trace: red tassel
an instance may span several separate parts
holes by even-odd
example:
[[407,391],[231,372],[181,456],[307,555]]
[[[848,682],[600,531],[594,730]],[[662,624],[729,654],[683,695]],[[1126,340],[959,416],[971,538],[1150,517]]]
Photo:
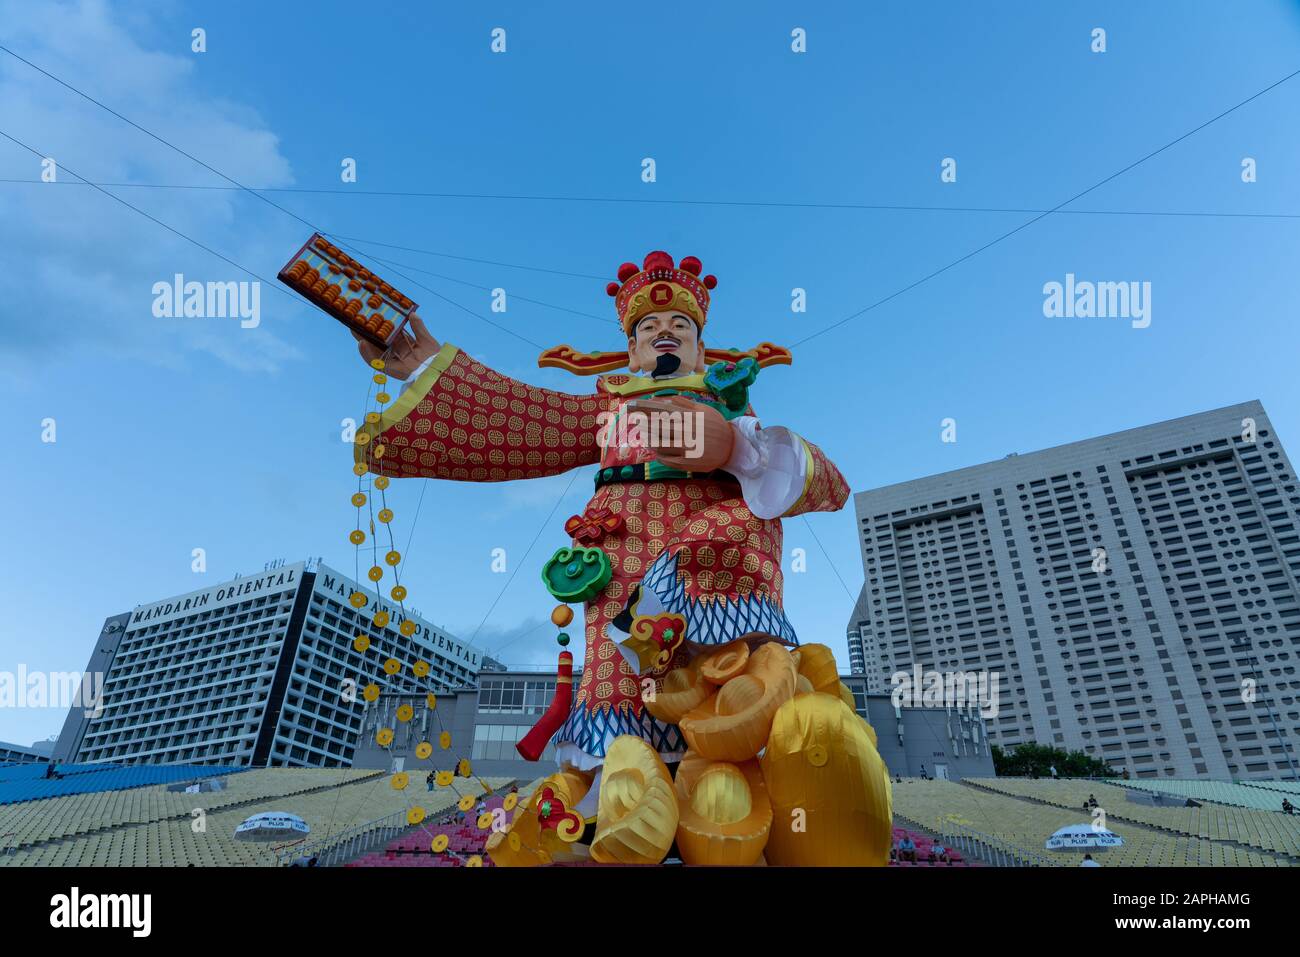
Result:
[[573,655],[568,651],[560,651],[557,672],[556,691],[548,709],[524,738],[517,743],[516,749],[525,760],[536,762],[552,738],[567,718],[572,704]]

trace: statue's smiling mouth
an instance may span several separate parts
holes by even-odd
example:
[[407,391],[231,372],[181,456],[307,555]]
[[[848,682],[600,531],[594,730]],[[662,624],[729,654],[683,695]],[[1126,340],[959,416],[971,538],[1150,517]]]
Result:
[[652,344],[653,348],[660,352],[666,353],[675,351],[681,346],[681,341],[674,336],[669,334],[662,334],[655,338]]

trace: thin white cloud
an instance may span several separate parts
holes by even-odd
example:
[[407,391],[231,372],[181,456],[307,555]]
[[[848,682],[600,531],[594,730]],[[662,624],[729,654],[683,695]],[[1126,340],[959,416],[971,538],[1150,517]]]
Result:
[[[252,197],[233,191],[116,189],[125,200],[263,276],[260,326],[247,330],[232,318],[160,319],[152,314],[154,282],[170,282],[176,272],[199,282],[252,281],[250,277],[92,189],[78,184],[68,169],[96,182],[228,183],[12,57],[0,53],[0,128],[64,166],[57,184],[0,184],[0,244],[8,260],[0,275],[0,322],[24,333],[2,339],[0,365],[15,373],[30,358],[87,349],[98,354],[178,367],[198,352],[248,372],[270,372],[300,354],[284,337],[283,319],[302,308],[270,287],[278,267],[305,236],[305,228]],[[94,1],[31,4],[25,0],[0,0],[5,46],[241,182],[260,186],[293,184],[292,172],[273,131],[246,105],[208,94],[201,85],[201,53],[147,50],[133,37],[149,32],[122,24],[142,14]],[[42,159],[5,140],[0,140],[0,178],[40,179]]]

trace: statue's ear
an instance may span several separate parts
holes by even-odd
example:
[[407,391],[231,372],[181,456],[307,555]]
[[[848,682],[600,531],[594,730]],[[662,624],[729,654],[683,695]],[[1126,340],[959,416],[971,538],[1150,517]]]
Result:
[[629,337],[628,344],[628,367],[630,372],[638,373],[642,370],[639,362],[635,355],[635,337]]
[[698,349],[696,366],[694,371],[698,374],[703,374],[706,369],[706,348],[702,338],[698,342]]

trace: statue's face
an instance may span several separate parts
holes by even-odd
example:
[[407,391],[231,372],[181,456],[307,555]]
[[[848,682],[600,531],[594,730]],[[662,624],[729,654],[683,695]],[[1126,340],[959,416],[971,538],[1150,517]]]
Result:
[[668,310],[648,314],[638,321],[628,341],[629,369],[633,372],[653,373],[662,354],[674,354],[680,359],[679,374],[703,373],[705,366],[705,348],[695,322],[684,313]]

